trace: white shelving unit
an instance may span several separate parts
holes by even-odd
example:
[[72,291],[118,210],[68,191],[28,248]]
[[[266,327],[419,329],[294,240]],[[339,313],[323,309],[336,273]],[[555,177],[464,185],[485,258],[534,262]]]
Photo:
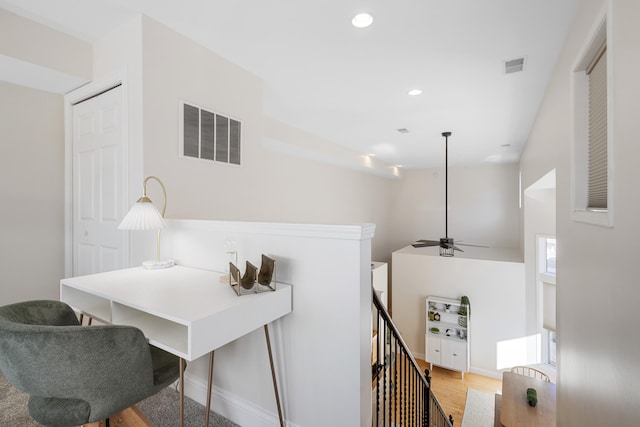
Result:
[[426,306],[425,357],[431,368],[435,365],[461,372],[463,379],[465,372],[469,372],[469,355],[470,351],[469,342],[470,335],[469,308],[461,305],[460,300],[434,296],[428,296],[425,301]]

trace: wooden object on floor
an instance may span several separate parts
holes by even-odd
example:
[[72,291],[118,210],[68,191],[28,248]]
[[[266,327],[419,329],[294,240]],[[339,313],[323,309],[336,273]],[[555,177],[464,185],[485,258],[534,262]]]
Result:
[[[556,427],[556,385],[549,382],[526,376],[509,372],[503,372],[503,390],[501,414],[501,422],[506,427]],[[536,407],[529,406],[526,393],[528,388],[534,388],[537,393],[538,402]]]
[[501,416],[502,396],[503,395],[495,393],[494,414],[494,427],[502,427],[502,423],[500,422]]
[[[440,403],[446,415],[453,415],[455,426],[461,426],[466,400],[467,389],[470,387],[477,390],[487,392],[492,394],[501,393],[502,387],[500,380],[483,376],[469,372],[465,374],[464,379],[460,378],[462,373],[434,366],[431,372],[433,392]],[[429,369],[429,363],[420,359],[416,359],[423,373],[425,369]]]
[[[111,427],[153,427],[153,423],[135,406],[133,406],[109,418]],[[105,427],[105,422],[103,421],[81,425],[80,427]]]

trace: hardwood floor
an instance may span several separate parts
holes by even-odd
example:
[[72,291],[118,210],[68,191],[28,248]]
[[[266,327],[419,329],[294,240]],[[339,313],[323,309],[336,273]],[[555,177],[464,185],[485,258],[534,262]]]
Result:
[[[494,394],[501,393],[502,384],[500,380],[471,373],[465,373],[463,380],[461,373],[434,366],[431,372],[431,382],[433,391],[440,404],[447,415],[453,415],[456,427],[461,425],[466,399],[467,390],[469,387],[478,390]],[[429,363],[420,359],[416,359],[422,370],[429,369]]]
[[[148,419],[136,406],[132,406],[124,411],[115,415],[110,418],[110,427],[151,427],[154,425]],[[103,422],[97,422],[86,424],[79,427],[104,427],[106,422],[102,421]]]

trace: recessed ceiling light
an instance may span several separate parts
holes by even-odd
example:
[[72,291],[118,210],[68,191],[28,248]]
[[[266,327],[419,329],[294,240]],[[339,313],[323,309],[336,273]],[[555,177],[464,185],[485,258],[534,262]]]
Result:
[[408,92],[408,95],[412,96],[416,96],[422,94],[422,90],[418,89],[413,89]]
[[373,21],[373,17],[371,14],[367,13],[360,13],[356,15],[355,15],[353,19],[352,20],[352,25],[358,28],[363,28],[367,27],[371,25]]
[[367,155],[370,157],[374,157],[377,155],[374,153],[368,153]]

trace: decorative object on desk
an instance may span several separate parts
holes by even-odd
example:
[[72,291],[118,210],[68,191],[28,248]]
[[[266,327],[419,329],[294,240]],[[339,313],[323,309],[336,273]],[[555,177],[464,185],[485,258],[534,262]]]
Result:
[[273,286],[271,285],[274,278],[275,278],[276,264],[275,260],[263,254],[261,256],[261,265],[260,270],[258,274],[258,281],[259,285],[265,286],[269,288],[273,291],[275,291],[275,281]]
[[229,266],[231,263],[238,264],[238,255],[236,247],[236,242],[232,240],[226,240],[224,244],[225,253],[227,257],[227,264],[225,268],[225,272],[226,274],[220,277],[220,281],[222,282],[231,284],[233,280],[231,274]]
[[[119,224],[118,228],[124,230],[157,230],[157,259],[143,262],[142,266],[147,269],[158,269],[170,267],[174,265],[173,259],[160,259],[160,230],[167,227],[164,218],[166,210],[167,199],[165,186],[156,176],[149,176],[143,180],[143,195],[139,198]],[[162,212],[161,214],[147,195],[147,182],[151,179],[156,180],[161,186],[164,197]]]
[[536,406],[538,401],[537,398],[537,393],[535,389],[533,388],[528,388],[527,391],[527,399],[528,403],[531,407],[535,407]]
[[271,292],[276,290],[275,274],[276,268],[276,262],[271,258],[263,254],[261,266],[259,273],[256,266],[246,261],[245,275],[241,276],[240,271],[234,263],[230,262],[229,267],[231,280],[230,284],[236,292],[238,296],[249,293],[258,293],[263,291],[259,286],[267,287]]
[[468,312],[469,318],[470,316],[471,311],[469,297],[467,296],[462,296],[460,302],[460,308],[458,314],[465,316],[466,316]]
[[236,292],[238,296],[242,295],[244,293],[242,289],[247,290],[251,290],[255,285],[255,283],[257,268],[252,264],[248,261],[246,261],[245,275],[241,276],[240,271],[235,264],[230,262],[229,265],[231,280],[230,285]]
[[252,264],[248,261],[246,261],[245,273],[240,280],[240,286],[245,289],[248,290],[252,289],[255,286],[257,270],[257,267]]

